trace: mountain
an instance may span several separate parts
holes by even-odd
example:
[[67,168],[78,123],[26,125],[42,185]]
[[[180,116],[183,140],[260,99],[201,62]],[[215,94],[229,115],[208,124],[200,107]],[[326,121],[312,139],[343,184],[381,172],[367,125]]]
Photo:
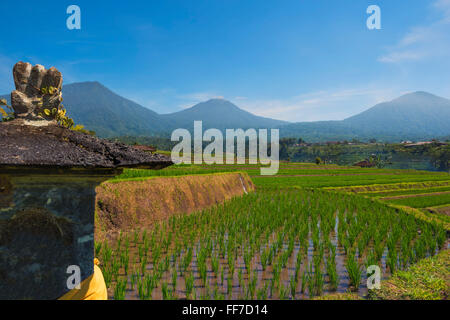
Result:
[[197,104],[190,108],[174,113],[161,115],[138,104],[122,97],[97,82],[84,82],[65,85],[63,89],[64,104],[70,116],[74,119],[76,123],[84,124],[87,129],[96,131],[97,135],[104,137],[131,136],[156,136],[169,137],[171,132],[177,128],[192,129],[194,120],[203,120],[203,129],[212,128],[222,129],[253,128],[279,128],[281,137],[301,137],[309,142],[361,139],[366,140],[373,138],[384,141],[417,140],[436,138],[450,135],[450,100],[424,92],[416,92],[404,95],[391,101],[378,104],[359,114],[340,121],[324,121],[291,123],[257,116],[243,110],[227,100],[221,99],[213,99]]
[[404,139],[416,140],[433,138],[450,134],[450,100],[425,92],[420,91],[404,95],[391,101],[378,104],[363,112],[341,121],[329,121],[305,123],[296,123],[281,127],[281,136],[299,136],[307,140],[319,141],[330,140],[336,140],[366,139],[375,138],[387,141],[396,141]]
[[300,137],[306,141],[311,142],[338,141],[357,139],[362,139],[358,132],[353,130],[350,126],[346,125],[343,121],[317,121],[313,122],[299,122],[290,124],[280,127],[280,137]]
[[435,136],[444,135],[450,133],[450,100],[442,98],[426,92],[419,91],[402,96],[389,102],[381,103],[359,114],[344,120],[346,124],[362,133],[369,134],[373,134],[376,132],[389,132],[393,134],[404,135],[431,135]]
[[204,129],[209,128],[216,128],[222,130],[229,128],[231,129],[236,128],[248,129],[249,128],[275,128],[287,124],[288,122],[257,116],[241,109],[232,103],[224,99],[211,99],[207,101],[199,103],[192,107],[178,112],[162,115],[162,118],[175,124],[177,128],[187,128],[191,129],[195,120],[202,120]]
[[[168,134],[170,129],[173,125],[161,118],[159,114],[132,101],[122,97],[116,94],[98,82],[83,82],[64,85],[62,89],[63,97],[63,103],[69,117],[73,118],[76,124],[83,124],[87,129],[95,131],[98,136],[107,138],[127,135],[132,136],[159,135],[163,133]],[[6,95],[2,98],[6,98],[10,103],[10,96]]]
[[[203,129],[212,128],[222,129],[229,128],[271,128],[282,125],[288,122],[259,117],[254,115],[239,108],[227,100],[221,99],[214,99],[200,103],[188,109],[173,113],[161,115],[132,101],[122,97],[113,92],[98,82],[82,82],[64,85],[62,89],[64,99],[63,103],[69,116],[78,124],[83,124],[87,129],[95,131],[97,135],[101,137],[136,136],[161,136],[170,137],[170,133],[177,128],[185,128],[192,131],[194,120],[203,120]],[[10,102],[10,95],[3,96]]]
[[126,135],[154,135],[166,132],[170,124],[161,118],[157,113],[134,102],[124,98],[116,94],[98,82],[83,82],[65,85],[62,90],[64,99],[63,103],[67,110],[69,116],[73,118],[75,122],[82,124],[87,128],[95,131],[100,137],[110,137]]

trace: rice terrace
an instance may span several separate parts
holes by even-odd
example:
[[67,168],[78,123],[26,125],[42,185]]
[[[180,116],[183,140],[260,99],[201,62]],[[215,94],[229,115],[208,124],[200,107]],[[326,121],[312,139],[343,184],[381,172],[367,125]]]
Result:
[[166,319],[280,317],[284,314],[306,315],[305,307],[318,317],[326,313],[363,316],[383,312],[378,306],[403,304],[411,314],[426,300],[448,307],[450,278],[450,0],[389,0],[365,1],[307,0],[261,1],[252,0],[88,1],[4,1],[0,1],[4,31],[0,39],[0,301],[31,300],[104,300],[108,305],[101,311],[112,311],[126,300],[145,308],[144,315],[152,317],[160,311]]
[[[447,299],[449,279],[448,231],[450,227],[450,217],[444,213],[450,206],[450,177],[448,173],[390,169],[369,169],[349,166],[319,165],[308,163],[281,163],[278,176],[260,176],[258,165],[177,165],[158,171],[129,169],[106,184],[114,185],[131,182],[151,181],[162,177],[189,178],[193,183],[180,190],[180,202],[187,201],[183,196],[191,192],[197,178],[207,177],[211,182],[232,171],[249,180],[243,186],[245,192],[228,200],[193,211],[174,210],[161,219],[152,221],[147,227],[132,227],[98,238],[95,246],[111,299],[358,299]],[[367,290],[367,266],[378,265],[381,271],[381,290]],[[410,279],[414,272],[421,275],[415,280]],[[119,195],[113,203],[120,203]]]

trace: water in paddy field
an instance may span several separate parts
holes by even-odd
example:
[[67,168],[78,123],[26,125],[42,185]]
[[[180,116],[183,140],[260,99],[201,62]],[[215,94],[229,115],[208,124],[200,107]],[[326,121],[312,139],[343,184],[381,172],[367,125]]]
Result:
[[[207,271],[208,290],[205,286],[203,281],[198,274],[198,266],[194,262],[190,270],[195,274],[194,287],[197,299],[252,299],[246,293],[246,285],[242,286],[240,284],[238,271],[241,270],[242,274],[241,282],[250,282],[254,274],[249,279],[242,256],[237,258],[236,270],[233,278],[231,295],[227,293],[228,279],[227,259],[220,259],[220,264],[225,267],[224,280],[222,284],[220,273],[217,277],[211,269]],[[339,284],[336,291],[329,288],[330,283],[327,276],[324,276],[324,282],[323,295],[334,293],[345,293],[350,291],[355,292],[350,285],[350,280],[345,265],[345,255],[341,246],[336,253],[336,258],[337,270],[339,277]],[[257,276],[257,285],[256,290],[261,289],[267,284],[267,299],[280,299],[280,295],[277,289],[274,289],[272,294],[270,294],[270,286],[273,268],[269,266],[263,272],[261,265],[257,263],[254,266]],[[280,279],[288,293],[287,296],[291,300],[290,285],[290,280],[295,271],[295,255],[289,260],[288,265],[281,273]],[[296,290],[295,299],[309,299],[310,297],[307,285],[302,293],[301,274],[309,269],[306,261],[302,263],[299,275],[299,280]],[[175,295],[176,299],[186,299],[185,278],[178,273],[178,276]],[[356,292],[362,297],[368,294],[367,283],[367,275],[363,270],[360,287]],[[383,254],[382,271],[381,280],[388,279],[391,275],[385,263],[387,251],[387,248]],[[140,299],[137,290],[130,290],[130,281],[129,279],[128,287],[125,298],[133,300]],[[153,290],[151,299],[159,300],[164,298],[163,297],[161,285]],[[172,278],[170,273],[166,272],[161,279],[168,284],[170,290],[172,287]],[[312,246],[308,250],[308,261],[312,261],[313,251]],[[223,296],[220,298],[215,298],[214,291],[217,286],[218,292]],[[153,273],[153,265],[149,264],[146,269],[148,273]],[[296,245],[295,254],[297,254],[300,246]],[[192,293],[189,299],[193,299],[194,295]],[[255,293],[254,299],[258,298]],[[315,271],[313,268],[313,276]]]
[[[194,249],[192,261],[189,268],[181,274],[180,269],[180,259],[176,260],[177,273],[176,288],[173,292],[173,270],[174,260],[170,259],[169,271],[163,272],[158,286],[151,291],[151,299],[163,299],[162,283],[166,283],[168,291],[172,290],[171,297],[178,299],[186,299],[186,275],[192,272],[194,276],[193,289],[194,293],[190,294],[189,299],[254,299],[258,298],[269,299],[292,299],[291,280],[295,272],[296,259],[298,254],[302,254],[302,261],[298,273],[298,281],[295,287],[295,299],[306,299],[311,298],[308,285],[301,283],[306,279],[302,276],[306,273],[313,278],[316,271],[312,265],[315,253],[310,231],[308,238],[308,247],[306,253],[301,249],[300,242],[296,241],[292,254],[287,261],[286,267],[282,269],[279,279],[280,285],[273,285],[272,281],[274,269],[273,265],[268,265],[264,271],[260,262],[261,254],[256,254],[252,259],[252,272],[248,275],[242,253],[237,255],[234,274],[231,281],[229,281],[229,271],[227,257],[219,257],[219,270],[217,274],[212,270],[211,259],[206,260],[207,270],[206,283],[201,279],[197,259],[198,250]],[[361,297],[368,294],[366,269],[364,259],[359,259],[359,263],[363,265],[360,286],[358,290],[350,285],[350,279],[346,267],[346,257],[344,248],[338,244],[338,218],[336,218],[336,226],[330,237],[332,245],[336,247],[336,266],[339,282],[336,290],[332,290],[325,266],[330,253],[325,250],[324,259],[321,265],[321,272],[323,276],[323,284],[322,295],[333,293],[357,292]],[[129,273],[125,299],[140,299],[137,283],[131,291],[131,275],[134,269],[139,268],[137,260],[130,259],[131,263]],[[389,278],[391,273],[386,263],[388,251],[385,247],[381,261],[381,281]],[[155,271],[154,264],[150,263],[146,267],[145,273],[152,275]],[[249,285],[256,277],[256,286],[253,292],[249,292]],[[131,256],[137,256],[137,247],[130,246]],[[277,238],[274,233],[269,246],[272,247]],[[126,277],[124,270],[120,269],[119,276]],[[287,250],[289,244],[284,242],[282,249]],[[444,248],[450,248],[448,238]],[[110,289],[110,296],[114,296],[114,291]],[[221,269],[223,269],[223,283],[222,278]],[[181,257],[186,253],[182,250]],[[132,261],[136,261],[134,268]],[[148,260],[151,261],[151,252]],[[231,285],[231,291],[227,287]],[[265,296],[261,293],[265,291]]]
[[[330,293],[345,293],[351,289],[361,296],[367,295],[366,266],[375,264],[380,267],[381,281],[391,276],[391,268],[403,269],[432,253],[436,253],[439,243],[442,248],[448,248],[448,238],[443,228],[366,198],[317,190],[289,191],[282,190],[250,194],[200,212],[174,217],[138,234],[123,237],[116,243],[112,257],[107,257],[103,248],[103,272],[112,297],[131,299],[159,299],[163,298],[192,299],[302,299]],[[128,265],[128,275],[123,267]],[[353,286],[355,280],[359,286]]]

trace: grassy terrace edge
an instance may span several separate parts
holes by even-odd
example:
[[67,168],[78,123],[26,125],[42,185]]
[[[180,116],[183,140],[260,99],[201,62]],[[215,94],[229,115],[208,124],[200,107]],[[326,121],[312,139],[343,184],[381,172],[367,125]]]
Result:
[[[326,187],[323,189],[333,190],[342,192],[355,193],[375,193],[385,191],[403,190],[414,189],[424,189],[432,187],[441,187],[450,186],[450,181],[444,181],[436,181],[416,182],[381,184],[359,185],[350,186],[334,187]],[[449,177],[450,180],[450,174]]]
[[443,225],[443,226],[447,231],[448,234],[450,231],[450,223],[447,222],[440,219],[440,216],[433,214],[428,214],[428,215],[424,212],[418,209],[405,206],[397,205],[390,205],[390,206],[398,208],[405,211],[410,214],[412,214],[418,218],[426,221],[439,223]]
[[373,290],[369,291],[368,298],[378,300],[446,300],[450,292],[450,250],[445,250],[432,257],[429,257],[421,260],[416,264],[412,266],[406,271],[398,271],[389,279],[381,282],[381,288],[378,290]]
[[406,205],[410,207],[417,208],[423,208],[444,205],[450,203],[450,192],[440,193],[422,195],[416,195],[413,197],[396,198],[392,199],[386,198],[380,198],[380,201],[400,205]]
[[183,176],[183,177],[188,176],[213,176],[217,175],[236,174],[240,174],[248,176],[248,173],[244,171],[222,171],[218,172],[194,173],[179,174],[169,175],[159,175],[149,176],[120,178],[120,176],[107,180],[107,182],[112,183],[117,183],[127,181],[144,181],[152,179],[163,178],[171,178]]
[[[450,250],[445,250],[432,257],[425,258],[410,267],[405,271],[398,271],[389,279],[382,281],[380,289],[374,290],[369,290],[368,296],[364,299],[371,300],[447,300],[450,292]],[[347,293],[339,293],[321,296],[314,298],[314,300],[364,300],[356,293],[349,292]]]

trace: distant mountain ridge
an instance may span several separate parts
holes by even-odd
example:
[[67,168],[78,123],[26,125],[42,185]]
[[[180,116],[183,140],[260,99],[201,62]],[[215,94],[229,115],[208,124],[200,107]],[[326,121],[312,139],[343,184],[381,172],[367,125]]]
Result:
[[[170,133],[175,129],[182,128],[193,130],[193,124],[195,120],[203,120],[203,129],[214,128],[222,130],[228,128],[273,128],[286,124],[288,122],[260,117],[243,110],[227,100],[221,99],[212,99],[181,111],[169,114],[159,114],[132,101],[122,97],[113,92],[98,82],[82,82],[64,85],[62,89],[64,99],[63,103],[69,116],[73,118],[76,123],[83,124],[87,129],[95,131],[98,136],[110,138],[121,136],[163,136],[170,137]],[[4,98],[10,101],[10,96],[5,94]]]
[[[124,135],[147,136],[166,134],[170,131],[170,122],[162,120],[159,114],[132,101],[122,97],[113,92],[98,82],[83,82],[64,85],[62,89],[63,97],[63,103],[69,116],[74,119],[75,123],[84,125],[87,129],[95,131],[98,136],[110,138]],[[10,95],[2,96],[10,102]]]
[[406,94],[389,102],[380,103],[369,109],[357,115],[351,117],[344,120],[345,123],[356,129],[361,130],[366,129],[368,134],[372,134],[377,131],[381,131],[389,128],[389,131],[400,134],[405,133],[414,132],[418,134],[427,134],[432,131],[434,135],[442,135],[450,132],[450,100],[442,98],[426,92],[420,91],[412,93]]
[[[95,131],[99,136],[108,138],[122,136],[153,136],[170,137],[170,133],[177,128],[184,128],[192,130],[194,120],[203,120],[203,129],[212,128],[220,129],[279,128],[281,137],[301,137],[310,142],[360,139],[365,140],[372,138],[387,141],[396,141],[404,139],[417,140],[446,136],[450,136],[450,100],[420,91],[404,95],[391,101],[378,104],[364,112],[340,121],[299,122],[294,123],[257,116],[241,109],[226,99],[213,99],[199,103],[192,107],[181,111],[168,114],[159,114],[132,101],[118,95],[98,82],[82,82],[62,86],[64,103],[69,115],[78,123],[85,125],[87,129]],[[9,100],[9,95],[3,96]]]
[[232,103],[224,99],[211,99],[207,101],[199,103],[192,107],[181,111],[169,114],[161,115],[162,118],[175,124],[177,127],[191,129],[195,120],[203,120],[203,128],[216,128],[220,130],[236,128],[248,129],[249,128],[274,128],[282,126],[289,122],[261,117],[252,114],[239,108]]
[[85,127],[95,131],[99,136],[106,137],[113,137],[119,135],[153,135],[170,132],[167,129],[169,122],[162,122],[159,114],[132,101],[124,98],[116,94],[98,82],[84,82],[65,85],[62,90],[64,99],[63,103],[67,110],[69,115],[78,123],[85,125]]
[[403,139],[419,140],[450,135],[450,100],[422,91],[404,95],[391,101],[378,104],[365,111],[341,121],[328,121],[295,123],[284,126],[281,130],[283,136],[299,136],[309,141],[343,140],[376,138],[387,141],[397,141]]

